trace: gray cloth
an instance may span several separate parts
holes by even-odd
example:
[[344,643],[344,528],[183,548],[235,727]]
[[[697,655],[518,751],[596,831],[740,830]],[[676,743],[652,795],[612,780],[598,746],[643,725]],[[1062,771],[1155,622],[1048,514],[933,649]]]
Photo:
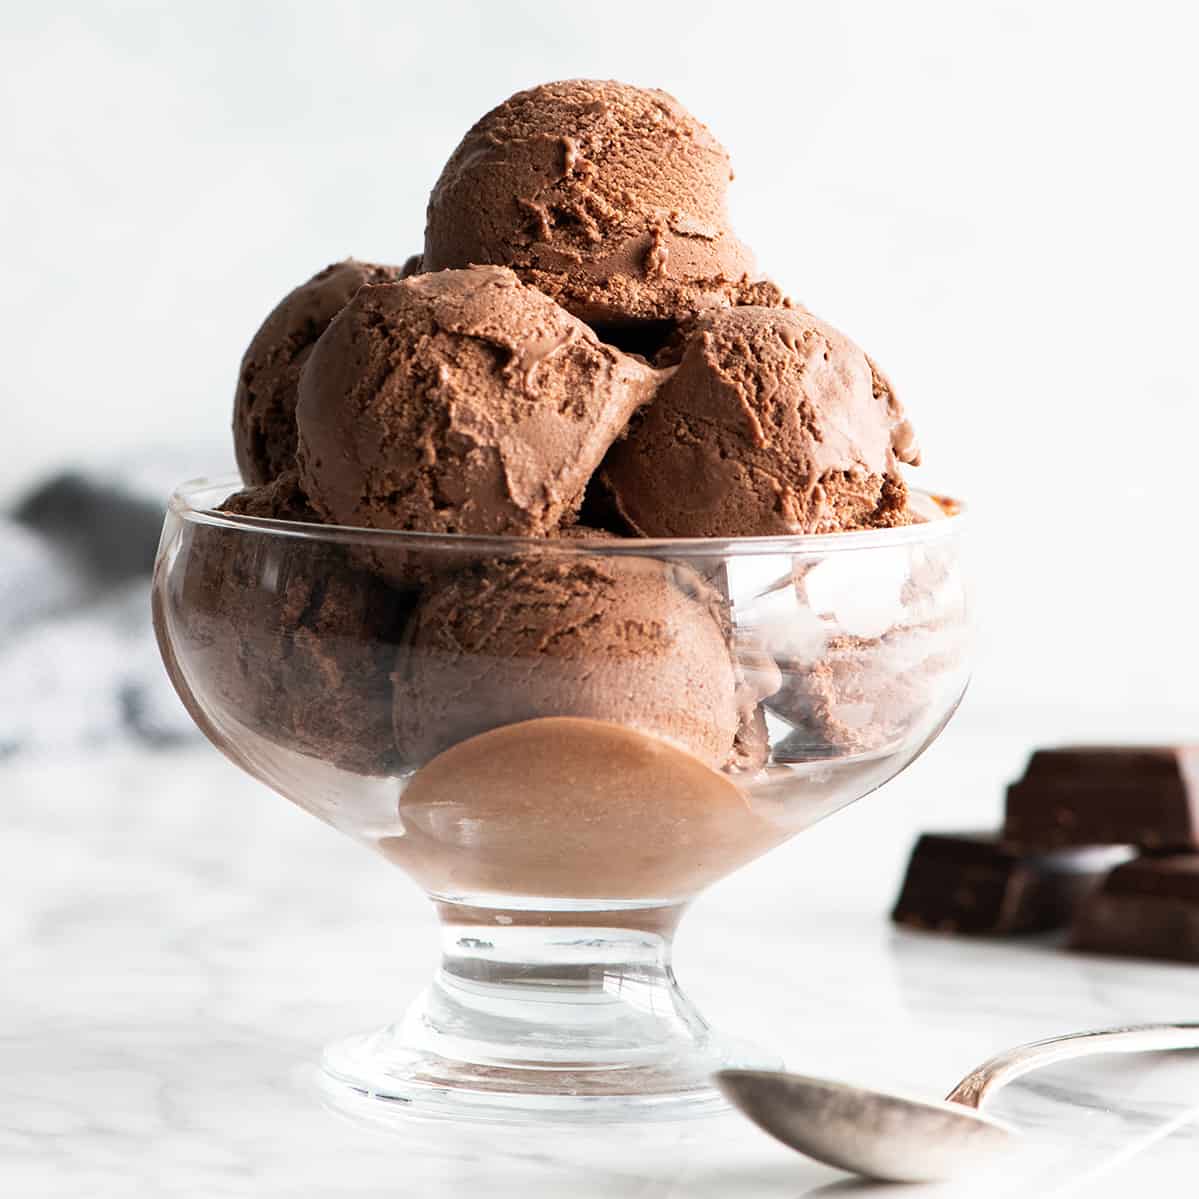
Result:
[[46,482],[21,501],[8,518],[0,516],[0,756],[90,748],[124,740],[163,747],[199,736],[169,684],[157,652],[150,621],[149,584],[167,490],[160,470],[129,470],[118,476],[70,471]]
[[24,627],[86,603],[97,591],[94,581],[65,554],[44,538],[11,521],[0,518],[0,646],[4,645]]
[[18,524],[40,535],[99,583],[119,583],[151,572],[163,514],[161,502],[130,490],[115,481],[67,471],[35,490],[19,504],[13,516]]

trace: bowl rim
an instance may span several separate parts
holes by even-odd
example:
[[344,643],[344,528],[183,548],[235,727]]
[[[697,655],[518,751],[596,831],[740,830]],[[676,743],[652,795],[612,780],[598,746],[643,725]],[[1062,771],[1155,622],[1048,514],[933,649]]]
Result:
[[294,538],[347,544],[399,546],[415,549],[501,554],[530,549],[576,555],[596,554],[642,556],[649,554],[674,557],[718,557],[825,553],[889,548],[934,542],[958,536],[968,518],[968,506],[958,499],[916,487],[911,494],[924,497],[944,513],[942,517],[907,526],[824,534],[795,534],[724,538],[649,538],[608,536],[578,540],[524,536],[422,532],[300,522],[220,512],[196,502],[202,494],[224,490],[230,493],[245,486],[238,474],[229,474],[193,477],[180,484],[170,494],[166,510],[185,523],[207,525],[247,533],[271,533]]

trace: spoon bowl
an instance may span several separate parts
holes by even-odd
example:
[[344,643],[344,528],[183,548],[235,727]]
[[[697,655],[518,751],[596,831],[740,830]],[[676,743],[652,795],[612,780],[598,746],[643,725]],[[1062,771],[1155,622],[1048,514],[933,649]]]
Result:
[[734,1069],[720,1072],[715,1078],[723,1094],[764,1131],[811,1158],[869,1178],[898,1182],[926,1182],[949,1178],[1010,1146],[1015,1134],[1006,1126],[963,1105],[947,1101],[925,1101],[785,1072]]
[[808,1157],[868,1178],[891,1182],[927,1182],[945,1180],[976,1166],[1014,1143],[1015,1131],[977,1111],[985,1099],[1010,1082],[1034,1069],[1093,1055],[1198,1049],[1199,1022],[1109,1028],[1055,1037],[1017,1047],[994,1056],[967,1075],[943,1101],[928,1101],[791,1073],[746,1069],[725,1069],[714,1076],[724,1096],[768,1134]]

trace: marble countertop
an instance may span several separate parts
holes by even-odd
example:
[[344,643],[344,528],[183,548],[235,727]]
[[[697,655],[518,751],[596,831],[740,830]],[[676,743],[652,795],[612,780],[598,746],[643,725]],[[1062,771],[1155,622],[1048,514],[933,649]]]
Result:
[[[683,1124],[545,1132],[420,1125],[383,1128],[326,1109],[317,1093],[313,1065],[324,1042],[386,1023],[417,992],[433,965],[437,938],[429,904],[397,871],[271,794],[205,748],[157,753],[123,750],[61,760],[16,760],[0,768],[3,832],[0,842],[0,1193],[15,1196],[146,1197],[466,1196],[600,1199],[785,1199],[859,1192],[844,1176],[792,1154],[734,1115]],[[916,830],[995,824],[1000,782],[1018,772],[1027,744],[960,726],[895,783],[716,887],[695,904],[680,933],[675,964],[684,984],[712,1022],[778,1048],[795,1070],[938,1095],[998,1048],[1094,1025],[1197,1017],[1199,969],[1068,955],[1047,939],[994,944],[896,931],[884,917]],[[1027,1132],[1018,1149],[978,1179],[943,1187],[872,1187],[861,1193],[1117,1197],[1139,1187],[1156,1196],[1191,1196],[1199,1137],[1199,1057],[1181,1054],[1107,1059],[1039,1072],[1009,1087],[987,1108]]]

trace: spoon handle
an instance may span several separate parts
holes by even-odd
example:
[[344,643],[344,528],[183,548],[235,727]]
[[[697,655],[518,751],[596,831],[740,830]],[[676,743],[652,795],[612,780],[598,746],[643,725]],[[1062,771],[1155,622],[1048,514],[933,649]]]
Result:
[[978,1109],[990,1093],[1032,1070],[1060,1062],[1092,1055],[1138,1052],[1199,1049],[1199,1023],[1178,1023],[1131,1026],[1084,1032],[1037,1041],[1001,1053],[972,1071],[947,1097],[947,1101]]

